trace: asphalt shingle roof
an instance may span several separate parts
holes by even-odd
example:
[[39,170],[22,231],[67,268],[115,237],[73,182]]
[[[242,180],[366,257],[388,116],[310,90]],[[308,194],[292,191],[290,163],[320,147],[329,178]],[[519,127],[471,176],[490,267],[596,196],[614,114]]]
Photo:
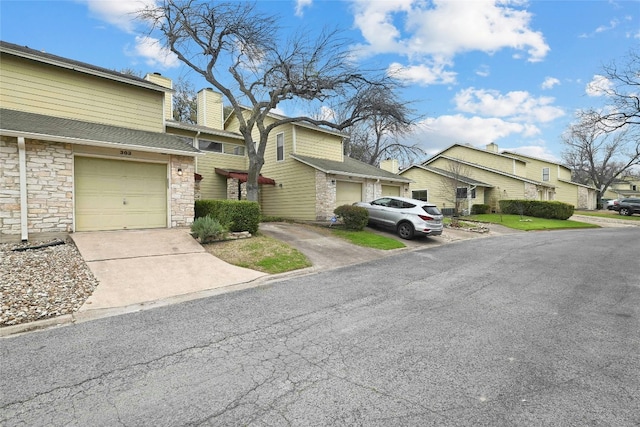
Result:
[[369,178],[380,179],[408,183],[413,181],[408,179],[360,161],[345,156],[343,162],[294,154],[293,158],[317,169],[325,173],[355,176]]
[[56,117],[0,108],[0,134],[16,136],[21,135],[30,138],[36,138],[47,140],[47,137],[68,140],[68,142],[90,145],[112,145],[133,148],[143,151],[161,152],[165,151],[185,155],[192,155],[201,152],[175,135],[138,130]]

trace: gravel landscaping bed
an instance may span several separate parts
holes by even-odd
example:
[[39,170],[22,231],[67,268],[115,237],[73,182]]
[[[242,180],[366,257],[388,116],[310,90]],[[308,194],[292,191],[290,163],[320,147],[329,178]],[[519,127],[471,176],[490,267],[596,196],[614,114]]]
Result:
[[[69,314],[78,310],[92,293],[98,283],[81,256],[71,239],[63,242],[59,241],[0,244],[0,327],[14,325]],[[55,244],[37,249],[16,250],[46,244]]]

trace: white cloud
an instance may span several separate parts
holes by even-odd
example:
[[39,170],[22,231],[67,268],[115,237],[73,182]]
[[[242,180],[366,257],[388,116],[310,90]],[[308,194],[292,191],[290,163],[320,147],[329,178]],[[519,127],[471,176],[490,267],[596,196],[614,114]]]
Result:
[[[516,7],[522,6],[517,2],[481,0],[471,1],[452,1],[436,0],[429,2],[418,0],[396,0],[380,1],[354,0],[355,24],[360,30],[367,43],[365,47],[371,54],[382,53],[398,53],[417,60],[425,56],[430,56],[436,60],[450,61],[456,54],[471,51],[482,51],[491,54],[505,48],[510,48],[520,51],[527,51],[529,62],[536,62],[542,60],[549,50],[542,34],[529,28],[532,15],[527,11]],[[401,21],[404,25],[399,27]]]
[[530,137],[540,134],[540,130],[533,125],[511,122],[499,118],[467,117],[458,113],[457,115],[445,115],[434,118],[428,118],[419,124],[415,133],[411,136],[411,140],[423,141],[423,147],[430,155],[454,143],[469,144],[482,147],[491,142],[515,135]]
[[76,0],[86,4],[89,10],[100,19],[114,25],[127,32],[132,32],[135,25],[136,13],[146,7],[156,5],[155,0]]
[[615,19],[610,21],[608,27],[607,25],[603,25],[596,28],[595,33],[599,33],[608,31],[613,29],[617,27],[619,23],[619,21]]
[[412,83],[421,85],[438,84],[450,84],[455,82],[456,77],[456,73],[451,71],[445,71],[443,65],[437,65],[430,67],[426,65],[404,66],[396,62],[389,65],[387,72],[390,75],[398,79],[407,83]]
[[600,75],[595,75],[592,79],[586,86],[585,91],[587,95],[592,97],[603,96],[607,94],[613,87],[613,83],[608,79],[604,76]]
[[560,80],[556,78],[550,77],[546,77],[544,81],[541,86],[542,89],[550,89],[554,87],[555,86],[560,84]]
[[455,95],[454,100],[458,111],[485,116],[493,116],[507,118],[514,121],[521,121],[537,123],[549,122],[564,115],[564,110],[550,105],[556,100],[551,97],[542,97],[536,98],[526,91],[512,91],[504,95],[497,91],[492,90],[476,89],[472,87],[460,91]]
[[180,61],[174,53],[162,46],[159,40],[148,36],[136,36],[135,40],[136,44],[132,52],[128,53],[145,58],[146,64],[152,67],[173,68],[180,66]]
[[296,0],[295,15],[299,17],[302,17],[304,13],[304,9],[311,6],[313,2],[313,0]]

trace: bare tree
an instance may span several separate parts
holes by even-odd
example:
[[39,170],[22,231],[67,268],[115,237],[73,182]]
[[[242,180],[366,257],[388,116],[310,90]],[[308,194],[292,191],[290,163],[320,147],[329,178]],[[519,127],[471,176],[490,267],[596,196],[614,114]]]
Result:
[[612,131],[603,127],[599,121],[587,118],[571,126],[562,137],[566,149],[563,153],[563,159],[566,165],[572,169],[573,173],[572,180],[582,184],[596,186],[600,192],[599,199],[615,179],[635,166],[640,164],[640,142],[637,137],[633,135],[633,130],[629,128]]
[[[339,31],[325,31],[313,40],[308,33],[299,32],[286,40],[281,39],[277,18],[258,11],[254,3],[240,2],[203,2],[192,0],[164,0],[157,6],[150,6],[139,13],[139,17],[151,25],[152,29],[161,33],[169,49],[185,64],[204,78],[228,100],[239,123],[239,133],[243,136],[249,160],[247,195],[248,200],[258,200],[258,177],[264,162],[264,154],[269,135],[273,129],[286,123],[301,122],[342,130],[375,112],[377,107],[371,104],[371,97],[363,96],[372,85],[385,86],[393,80],[385,75],[377,77],[356,69],[347,47],[349,41],[341,38]],[[295,100],[311,103],[337,98],[348,99],[350,115],[340,123],[303,116],[284,118],[268,118],[271,111],[284,101]]]
[[197,122],[197,94],[192,84],[183,78],[179,78],[174,87],[175,92],[173,96],[173,117],[177,122],[196,124]]
[[424,156],[425,152],[416,144],[410,145],[401,139],[412,131],[418,118],[410,108],[408,103],[398,99],[394,91],[378,86],[374,86],[369,89],[372,104],[378,106],[370,116],[349,128],[349,137],[345,147],[345,152],[348,156],[372,165],[378,166],[381,160],[392,158],[398,159],[402,164],[411,164],[419,156]]
[[597,122],[603,130],[607,132],[630,127],[638,128],[640,124],[640,50],[631,49],[620,68],[615,62],[603,67],[604,74],[602,82],[595,89],[608,98],[607,105],[601,110],[590,109],[583,112],[581,118],[583,122],[590,121]]
[[468,202],[470,187],[468,183],[471,176],[471,169],[466,165],[453,159],[448,159],[446,169],[442,170],[442,174],[440,180],[440,196],[444,199],[453,204],[454,208],[454,218],[458,216],[464,209],[465,203]]

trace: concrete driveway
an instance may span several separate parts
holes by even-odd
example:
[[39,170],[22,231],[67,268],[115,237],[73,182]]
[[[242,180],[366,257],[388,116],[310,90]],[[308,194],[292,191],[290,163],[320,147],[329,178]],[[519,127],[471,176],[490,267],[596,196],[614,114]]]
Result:
[[191,236],[187,228],[167,229],[134,230],[74,233],[70,235],[88,266],[99,282],[98,286],[79,311],[80,314],[89,311],[110,309],[148,303],[158,304],[166,299],[253,281],[265,275],[264,273],[231,265],[211,255]]

